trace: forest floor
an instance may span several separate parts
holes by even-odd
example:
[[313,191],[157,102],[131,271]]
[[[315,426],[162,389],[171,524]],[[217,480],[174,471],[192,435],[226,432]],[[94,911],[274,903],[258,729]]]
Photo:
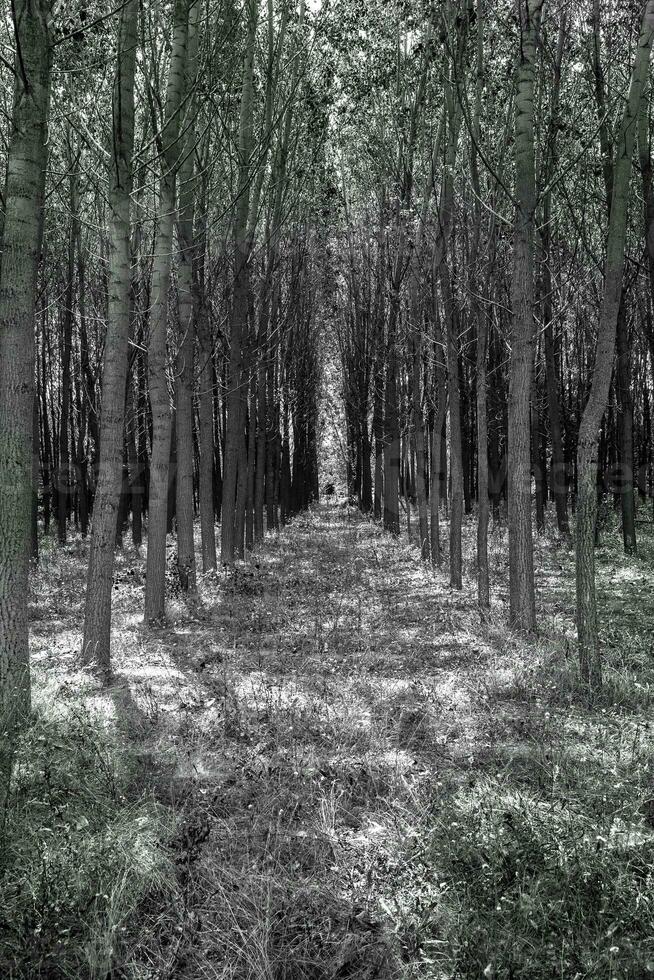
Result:
[[299,516],[245,564],[201,579],[201,601],[191,609],[174,592],[174,559],[170,557],[168,625],[146,632],[141,623],[144,559],[128,546],[119,554],[114,595],[114,679],[108,688],[78,665],[87,545],[80,541],[44,554],[33,583],[32,622],[35,721],[21,744],[7,829],[0,911],[0,975],[8,980],[57,977],[144,980],[223,978],[262,980],[409,978],[643,978],[654,974],[654,601],[654,533],[643,523],[639,557],[626,559],[613,530],[598,551],[598,582],[607,668],[604,695],[590,708],[578,680],[574,651],[572,551],[550,534],[535,541],[540,635],[528,640],[507,629],[506,530],[491,531],[492,616],[483,624],[476,609],[473,520],[465,525],[465,589],[452,592],[446,573],[423,566],[414,544],[392,538],[353,509],[336,503]]

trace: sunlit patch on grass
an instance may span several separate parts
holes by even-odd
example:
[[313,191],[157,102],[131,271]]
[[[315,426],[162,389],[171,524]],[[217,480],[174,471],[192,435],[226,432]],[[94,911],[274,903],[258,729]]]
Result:
[[[176,901],[159,903],[155,917],[145,896],[136,917],[142,942],[127,929],[118,945],[126,978],[140,980],[151,971],[188,980],[218,975],[244,980],[348,978],[426,980],[475,977],[639,979],[650,975],[652,831],[654,827],[654,748],[649,728],[654,665],[648,592],[654,552],[645,536],[638,559],[624,560],[616,535],[606,534],[597,559],[605,661],[605,692],[591,707],[578,675],[574,645],[572,552],[548,530],[535,540],[540,636],[530,640],[508,629],[506,526],[490,527],[492,610],[482,623],[476,605],[474,519],[464,521],[465,578],[462,592],[450,590],[446,568],[437,572],[420,561],[415,544],[391,538],[352,508],[334,506],[301,515],[258,549],[252,560],[200,578],[200,603],[192,607],[175,595],[167,624],[151,632],[142,626],[143,557],[126,550],[118,556],[114,604],[114,680],[107,690],[78,666],[85,546],[77,541],[35,576],[34,660],[49,679],[36,703],[57,705],[57,720],[89,704],[118,771],[123,771],[115,737],[129,738],[138,754],[117,805],[105,816],[106,840],[118,839],[117,854],[145,868],[157,892],[172,888]],[[148,784],[159,799],[173,802],[179,829],[169,847],[160,852],[136,824],[154,804],[133,789]],[[135,886],[118,870],[95,931],[97,950],[107,950]],[[164,869],[175,854],[175,884]],[[98,970],[106,966],[101,953],[90,953]]]

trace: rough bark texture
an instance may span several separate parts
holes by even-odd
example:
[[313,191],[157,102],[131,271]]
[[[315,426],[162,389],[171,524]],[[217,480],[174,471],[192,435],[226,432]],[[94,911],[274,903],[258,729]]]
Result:
[[29,561],[31,546],[35,311],[45,182],[46,136],[51,74],[51,50],[48,23],[50,4],[47,0],[14,0],[15,31],[21,54],[16,59],[16,79],[8,150],[2,259],[0,274],[0,816],[1,820],[9,783],[14,735],[30,709],[30,683],[27,610]]

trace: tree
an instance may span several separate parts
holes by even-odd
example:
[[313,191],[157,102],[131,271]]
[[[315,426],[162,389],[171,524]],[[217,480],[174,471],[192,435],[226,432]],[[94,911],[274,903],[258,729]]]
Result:
[[629,89],[617,140],[613,169],[611,205],[604,272],[604,283],[590,393],[580,423],[577,452],[576,570],[577,624],[581,674],[591,693],[600,687],[602,678],[595,585],[595,530],[597,515],[597,475],[599,430],[607,404],[613,366],[618,318],[622,297],[631,170],[641,98],[646,84],[654,32],[654,0],[648,0],[645,6]]
[[111,603],[116,534],[123,465],[123,434],[130,326],[131,255],[130,246],[130,203],[133,181],[134,114],[134,90],[137,40],[138,1],[130,0],[119,13],[117,63],[113,86],[112,113],[112,153],[108,201],[110,216],[110,250],[108,318],[104,349],[99,470],[94,509],[87,580],[83,646],[83,656],[89,662],[95,663],[107,675],[110,669]]
[[225,563],[233,562],[236,551],[243,547],[237,539],[237,482],[240,468],[243,479],[242,449],[245,444],[245,408],[247,403],[246,366],[244,362],[244,348],[247,342],[249,303],[250,296],[249,277],[250,239],[251,159],[253,136],[253,89],[256,34],[258,17],[258,0],[248,0],[246,7],[248,28],[242,79],[238,150],[238,165],[239,181],[236,199],[233,237],[234,255],[234,294],[231,319],[229,371],[223,481],[223,508],[221,531],[221,560]]
[[31,550],[34,380],[35,367],[34,342],[37,283],[42,237],[47,145],[46,140],[51,81],[52,51],[50,29],[51,4],[46,0],[15,0],[12,12],[16,43],[14,97],[8,150],[0,280],[0,750],[0,814],[4,813],[9,780],[14,736],[30,710],[30,678],[27,611],[29,558]]
[[515,84],[515,188],[516,204],[513,251],[511,356],[508,425],[508,477],[510,618],[513,625],[522,630],[533,631],[536,625],[531,510],[531,461],[530,393],[534,352],[534,243],[536,200],[534,133],[534,91],[535,59],[543,0],[528,0],[524,3],[518,3],[520,38]]
[[168,302],[170,285],[178,171],[181,163],[180,137],[185,89],[189,12],[193,0],[176,0],[173,17],[173,35],[162,129],[157,138],[161,170],[159,186],[157,231],[155,239],[148,353],[149,392],[152,416],[152,441],[150,471],[145,607],[144,616],[146,623],[160,622],[165,614],[165,589],[166,543],[168,520],[169,475],[172,427],[167,374]]

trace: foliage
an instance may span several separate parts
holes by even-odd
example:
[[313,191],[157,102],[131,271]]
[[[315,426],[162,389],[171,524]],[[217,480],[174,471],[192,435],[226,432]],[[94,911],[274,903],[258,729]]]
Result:
[[5,818],[0,869],[0,974],[8,980],[26,980],[37,977],[104,980],[121,960],[134,936],[130,934],[131,919],[147,899],[163,895],[170,899],[175,888],[174,870],[163,846],[172,833],[171,814],[134,789],[134,769],[124,745],[120,745],[101,721],[79,703],[69,711],[37,715],[20,740],[9,804]]

